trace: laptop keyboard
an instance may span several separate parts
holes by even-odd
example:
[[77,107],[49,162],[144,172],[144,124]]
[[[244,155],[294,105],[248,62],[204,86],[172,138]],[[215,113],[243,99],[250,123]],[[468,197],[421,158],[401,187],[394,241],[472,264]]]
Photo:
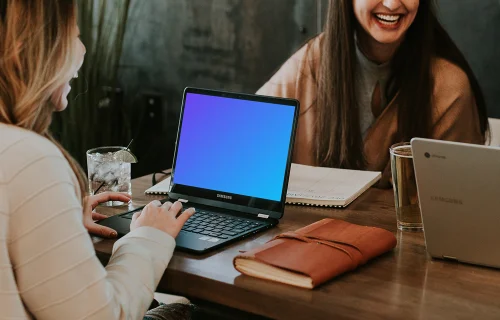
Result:
[[[183,227],[182,231],[223,239],[233,238],[253,230],[261,227],[265,225],[265,223],[221,214],[205,210],[199,210],[197,209],[195,214],[190,217]],[[123,218],[132,219],[133,211],[122,216]]]
[[238,236],[266,225],[264,223],[257,221],[219,214],[205,210],[197,210],[197,212],[190,218],[188,220],[181,230],[184,231],[207,236],[220,238],[221,239],[226,239]]

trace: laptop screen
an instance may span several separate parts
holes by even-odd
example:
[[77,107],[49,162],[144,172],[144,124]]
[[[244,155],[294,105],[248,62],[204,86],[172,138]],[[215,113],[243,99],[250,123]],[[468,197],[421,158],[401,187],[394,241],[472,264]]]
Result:
[[240,204],[248,204],[244,197],[279,202],[283,200],[286,178],[289,168],[289,160],[295,126],[296,106],[284,103],[277,99],[272,101],[252,100],[250,96],[214,95],[189,91],[185,93],[181,122],[179,129],[173,179],[175,185],[196,188],[190,190],[195,192],[200,189],[215,191],[215,200],[230,202],[240,199]]

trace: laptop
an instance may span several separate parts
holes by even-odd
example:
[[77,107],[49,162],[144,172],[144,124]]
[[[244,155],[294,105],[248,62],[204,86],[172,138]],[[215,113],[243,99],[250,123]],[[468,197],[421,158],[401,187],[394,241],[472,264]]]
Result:
[[456,260],[462,262],[500,268],[500,251],[498,247],[500,239],[500,148],[460,143],[415,138],[411,141],[417,185],[427,250],[432,257]]
[[[227,92],[195,88],[186,88],[184,92],[172,171],[170,190],[168,197],[169,201],[181,201],[185,208],[194,207],[197,211],[187,222],[176,239],[178,249],[199,253],[209,251],[277,225],[284,212],[287,188],[299,108],[299,104],[297,100]],[[103,220],[99,223],[115,229],[120,236],[128,233],[131,218],[135,210]]]

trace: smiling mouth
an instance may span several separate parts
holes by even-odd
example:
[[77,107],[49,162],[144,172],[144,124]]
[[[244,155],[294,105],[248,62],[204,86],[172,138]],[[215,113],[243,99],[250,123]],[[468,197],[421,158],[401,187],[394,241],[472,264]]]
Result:
[[397,25],[400,20],[404,16],[400,14],[395,15],[383,14],[374,14],[374,16],[378,22],[379,22],[384,25],[391,26]]

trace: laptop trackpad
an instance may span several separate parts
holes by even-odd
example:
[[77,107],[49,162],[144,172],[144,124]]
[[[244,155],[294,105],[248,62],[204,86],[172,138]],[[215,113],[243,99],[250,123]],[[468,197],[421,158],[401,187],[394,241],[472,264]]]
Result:
[[131,220],[129,219],[123,218],[119,216],[116,216],[109,218],[99,221],[99,224],[110,227],[111,228],[117,231],[117,232],[119,236],[123,236],[130,232],[130,226]]
[[176,244],[178,248],[182,249],[186,249],[198,251],[204,250],[220,243],[223,240],[219,238],[217,242],[212,242],[216,240],[209,241],[214,238],[212,237],[205,236],[198,234],[188,233],[181,231],[176,239]]

